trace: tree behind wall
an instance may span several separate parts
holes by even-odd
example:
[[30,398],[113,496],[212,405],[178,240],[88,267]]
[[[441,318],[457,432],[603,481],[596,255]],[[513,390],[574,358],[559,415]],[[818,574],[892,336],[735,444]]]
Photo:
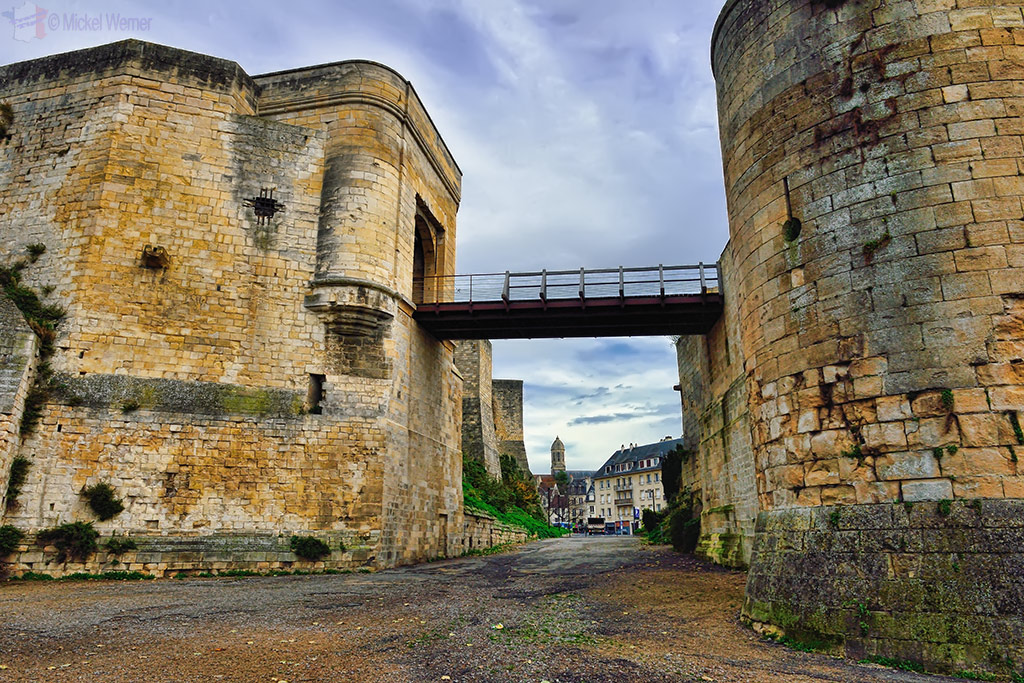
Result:
[[662,473],[663,485],[666,501],[671,504],[680,490],[681,484],[682,467],[689,459],[693,453],[679,445],[665,455],[662,462]]

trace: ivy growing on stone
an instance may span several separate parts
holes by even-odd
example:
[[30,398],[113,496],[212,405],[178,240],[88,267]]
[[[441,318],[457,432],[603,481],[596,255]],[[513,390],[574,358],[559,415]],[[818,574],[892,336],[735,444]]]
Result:
[[10,266],[0,266],[0,287],[22,314],[26,322],[40,340],[40,362],[35,383],[29,391],[25,402],[20,425],[20,432],[24,434],[30,432],[38,422],[42,414],[43,407],[49,398],[49,389],[51,374],[48,361],[54,350],[54,343],[56,336],[56,326],[64,315],[64,310],[58,306],[44,304],[36,292],[21,283],[21,273],[30,263],[34,263],[45,251],[45,246],[40,243],[27,246],[28,258],[23,258]]
[[8,130],[14,120],[13,110],[8,102],[0,102],[0,139],[6,139],[8,136]]
[[875,252],[889,244],[891,240],[891,233],[887,230],[881,237],[866,242],[863,246],[863,252],[866,260],[869,262],[873,259]]
[[955,404],[955,400],[954,395],[951,389],[944,389],[941,395],[941,399],[943,407],[946,411],[952,411]]
[[795,217],[791,217],[785,221],[782,227],[784,239],[788,242],[793,242],[799,237],[802,227],[801,221]]
[[24,456],[18,455],[13,458],[9,472],[8,487],[5,500],[7,507],[12,507],[15,503],[17,498],[20,494],[32,462]]
[[1018,445],[1024,445],[1024,431],[1021,426],[1018,415],[1016,411],[1008,411],[1008,416],[1010,420]]

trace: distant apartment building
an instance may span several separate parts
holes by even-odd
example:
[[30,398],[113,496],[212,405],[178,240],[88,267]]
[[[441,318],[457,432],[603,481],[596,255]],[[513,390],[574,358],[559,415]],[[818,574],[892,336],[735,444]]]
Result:
[[666,503],[665,499],[661,473],[663,458],[671,451],[682,444],[682,439],[666,438],[654,444],[624,446],[614,453],[594,475],[593,484],[595,514],[589,516],[603,517],[610,528],[614,527],[616,533],[632,534],[639,528],[642,510],[649,509],[660,511]]

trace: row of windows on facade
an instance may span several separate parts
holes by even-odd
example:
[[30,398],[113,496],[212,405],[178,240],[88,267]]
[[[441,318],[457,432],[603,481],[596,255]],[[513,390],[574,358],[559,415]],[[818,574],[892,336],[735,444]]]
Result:
[[[653,500],[662,498],[662,494],[661,490],[652,490],[639,491],[639,500]],[[613,494],[602,494],[600,497],[599,503],[613,503]],[[632,506],[632,499],[631,496],[618,504]]]
[[[644,480],[644,475],[640,475],[637,483],[642,484],[655,482],[659,482],[659,472],[654,472],[652,477],[652,473],[648,473],[646,476],[646,482]],[[632,485],[633,483],[633,477],[620,477],[615,480],[615,486]],[[613,485],[611,480],[599,479],[598,481],[600,489],[608,488],[612,488]]]
[[[600,516],[606,518],[614,516],[616,514],[613,508],[602,508],[600,510]],[[631,511],[625,515],[619,513],[619,518],[622,519],[632,518],[632,511]],[[661,512],[662,508],[662,503],[658,503],[654,506],[655,512]],[[590,506],[589,510],[592,517],[595,513],[595,506]],[[649,507],[644,509],[650,509]]]
[[637,461],[621,463],[614,465],[609,465],[605,467],[605,473],[609,474],[613,472],[620,472],[638,469],[643,469],[660,466],[660,458],[654,458]]

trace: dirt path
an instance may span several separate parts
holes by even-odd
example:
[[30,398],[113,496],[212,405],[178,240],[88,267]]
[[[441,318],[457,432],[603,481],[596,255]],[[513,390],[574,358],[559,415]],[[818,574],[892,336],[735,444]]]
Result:
[[296,683],[302,681],[527,681],[572,682],[723,681],[877,681],[934,682],[948,679],[904,673],[790,650],[759,638],[736,621],[745,577],[627,538],[563,538],[534,543],[506,555],[452,560],[370,574],[117,583],[13,583],[0,586],[0,668],[0,681],[256,681]]

